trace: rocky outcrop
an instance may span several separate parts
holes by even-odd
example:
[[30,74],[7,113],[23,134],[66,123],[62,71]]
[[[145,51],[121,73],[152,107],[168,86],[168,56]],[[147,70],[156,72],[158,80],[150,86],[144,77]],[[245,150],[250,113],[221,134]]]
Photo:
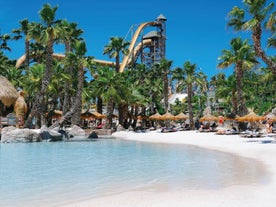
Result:
[[105,130],[99,131],[92,133],[87,137],[85,130],[75,125],[70,128],[62,129],[58,128],[50,129],[45,126],[43,126],[39,129],[19,129],[13,126],[6,127],[2,129],[1,138],[1,142],[3,143],[18,142],[28,142],[49,141],[57,141],[68,140],[77,141],[90,138],[90,139],[94,139],[98,138],[98,135],[102,133],[105,135],[110,134],[111,136],[111,130],[109,131]]
[[13,126],[8,126],[10,127],[4,127],[1,132],[1,142],[4,143],[9,143],[24,142],[22,143],[29,142],[38,142],[42,140],[41,136],[35,131],[30,129],[24,128],[26,129],[19,129]]

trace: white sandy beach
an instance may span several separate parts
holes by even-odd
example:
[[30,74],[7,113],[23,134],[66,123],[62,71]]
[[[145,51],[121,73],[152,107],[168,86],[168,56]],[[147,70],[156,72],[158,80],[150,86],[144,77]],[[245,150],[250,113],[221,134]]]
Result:
[[192,190],[156,192],[152,191],[135,191],[112,195],[79,202],[66,205],[66,207],[169,207],[167,206],[178,207],[188,206],[197,207],[274,207],[276,204],[276,143],[263,143],[257,140],[267,140],[272,138],[267,138],[251,139],[248,143],[249,139],[242,138],[237,135],[216,135],[213,133],[200,133],[193,131],[183,131],[181,132],[165,133],[151,132],[145,133],[123,132],[117,132],[112,135],[118,138],[148,142],[182,144],[187,144],[213,150],[217,150],[235,154],[241,156],[255,159],[261,161],[265,166],[269,174],[269,182],[265,184],[236,185],[217,190]]

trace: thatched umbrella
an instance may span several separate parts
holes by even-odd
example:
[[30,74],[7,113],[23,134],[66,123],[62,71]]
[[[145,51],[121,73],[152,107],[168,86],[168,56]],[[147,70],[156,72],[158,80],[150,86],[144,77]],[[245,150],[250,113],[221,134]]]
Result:
[[209,121],[218,121],[218,117],[214,116],[210,114],[208,114],[204,116],[199,119],[200,122]]
[[91,120],[92,119],[96,119],[97,117],[95,115],[88,111],[85,111],[81,113],[81,119],[85,120],[86,119]]
[[260,121],[265,119],[265,117],[256,115],[253,111],[248,114],[244,116],[236,118],[237,121],[242,122],[253,122]]
[[161,116],[161,120],[174,120],[175,118],[175,116],[168,112],[166,113]]
[[174,117],[174,119],[179,120],[185,120],[189,118],[189,116],[184,114],[182,111],[181,113],[180,113]]
[[19,94],[15,88],[11,83],[10,81],[5,78],[5,77],[0,75],[0,101],[6,106],[10,106],[15,103],[15,102],[19,96]]
[[63,112],[59,110],[54,110],[53,117],[51,118],[55,118],[58,119],[62,117]]
[[162,117],[161,116],[158,112],[156,113],[155,114],[150,116],[149,119],[152,120],[161,120]]
[[106,115],[102,114],[98,112],[94,111],[93,113],[92,111],[92,115],[94,115],[97,119],[101,119],[106,118]]
[[147,120],[149,117],[145,115],[137,115],[139,116],[134,116],[134,119],[139,120]]

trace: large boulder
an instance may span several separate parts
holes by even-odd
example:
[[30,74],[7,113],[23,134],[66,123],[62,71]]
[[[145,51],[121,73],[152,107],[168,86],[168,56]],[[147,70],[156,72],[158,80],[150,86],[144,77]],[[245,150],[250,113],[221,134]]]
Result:
[[39,134],[36,132],[30,129],[24,128],[25,129],[20,129],[13,126],[8,126],[10,127],[5,127],[2,129],[1,136],[1,142],[4,143],[9,143],[24,142],[22,143],[29,142],[38,142],[42,140]]
[[74,125],[69,129],[67,129],[69,137],[72,138],[72,137],[75,138],[82,138],[86,137],[86,135],[85,130],[78,126]]
[[48,129],[46,126],[42,126],[40,130],[40,136],[41,136],[43,140],[52,141],[62,141],[63,139],[63,135],[55,130]]

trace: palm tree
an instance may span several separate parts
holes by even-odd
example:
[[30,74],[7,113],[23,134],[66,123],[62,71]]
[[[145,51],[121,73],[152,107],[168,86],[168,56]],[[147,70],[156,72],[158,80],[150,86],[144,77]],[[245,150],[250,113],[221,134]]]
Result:
[[187,98],[188,108],[189,117],[190,127],[192,129],[194,129],[193,112],[192,102],[193,94],[193,86],[194,84],[203,85],[202,77],[204,76],[200,75],[196,72],[197,66],[196,64],[193,64],[188,61],[184,63],[182,71],[180,71],[180,68],[176,68],[176,71],[173,73],[177,76],[173,76],[173,80],[174,79],[180,80],[180,74],[184,75],[183,76],[183,80],[180,82],[179,83],[178,87],[182,89],[185,87],[187,88],[187,92],[188,96]]
[[130,93],[128,88],[126,85],[126,81],[122,73],[118,73],[106,66],[102,66],[98,68],[98,78],[97,78],[92,82],[91,83],[93,87],[95,96],[100,97],[103,101],[103,102],[107,104],[107,123],[105,124],[105,128],[110,129],[111,127],[112,121],[112,117],[114,109],[115,104],[120,104],[124,101],[126,100],[126,96],[129,96]]
[[236,78],[234,75],[230,75],[230,76],[226,78],[225,75],[226,74],[220,73],[213,77],[211,83],[211,84],[215,86],[216,95],[219,99],[223,99],[225,104],[224,106],[225,108],[226,106],[225,111],[232,112],[233,114],[237,114],[237,110],[238,106],[237,102],[236,85]]
[[[61,36],[60,41],[65,44],[65,54],[72,52],[72,43],[73,45],[75,41],[79,41],[83,39],[79,36],[83,33],[83,30],[77,28],[77,24],[75,23],[69,23],[68,21],[64,20],[62,20],[60,26],[62,28],[61,31]],[[70,88],[69,81],[67,81],[64,86],[64,90],[63,107],[63,112],[66,113],[70,108]],[[68,69],[66,66],[65,70],[65,74],[66,73],[72,77],[73,77],[73,69],[69,67]]]
[[50,128],[53,128],[72,118],[72,124],[78,125],[80,124],[80,120],[82,107],[82,96],[84,80],[84,76],[85,70],[83,69],[90,67],[92,61],[91,57],[86,57],[84,56],[87,50],[86,45],[84,41],[76,41],[73,48],[74,48],[73,52],[69,52],[63,61],[64,61],[65,67],[68,66],[73,68],[77,70],[77,89],[75,94],[73,103],[69,111],[58,121],[53,124]]
[[108,54],[110,58],[115,58],[115,68],[116,72],[119,72],[120,64],[120,54],[127,55],[129,52],[127,48],[126,48],[129,44],[129,42],[125,42],[123,38],[119,37],[111,37],[110,40],[109,44],[104,47],[104,51],[103,54]]
[[11,51],[11,50],[7,43],[11,38],[9,34],[2,34],[4,35],[0,35],[0,50],[6,50]]
[[[263,29],[262,28],[264,22],[269,18],[266,25],[266,28],[275,29],[275,16],[276,12],[272,12],[273,6],[274,8],[274,3],[270,3],[267,5],[267,0],[243,0],[244,5],[246,9],[242,9],[236,6],[231,10],[229,14],[230,18],[228,25],[233,27],[236,31],[243,30],[252,30],[252,38],[254,45],[255,54],[259,57],[268,65],[275,76],[276,76],[276,64],[265,52],[262,48],[261,43]],[[251,18],[246,19],[248,13]]]
[[30,25],[28,19],[24,19],[19,22],[20,24],[20,28],[12,30],[14,31],[11,31],[17,35],[12,38],[16,40],[23,38],[22,37],[21,33],[23,33],[24,36],[25,34],[25,52],[26,58],[24,63],[25,67],[26,72],[27,71],[29,67],[30,61],[30,39],[28,38],[28,34],[30,27]]
[[52,7],[48,4],[44,4],[43,7],[39,12],[42,22],[37,24],[32,24],[29,35],[35,39],[36,41],[45,46],[46,56],[45,65],[46,65],[43,79],[41,85],[40,93],[37,94],[37,98],[34,104],[31,112],[29,115],[28,119],[25,123],[25,127],[29,126],[34,116],[42,115],[42,124],[45,124],[45,114],[41,112],[41,107],[43,106],[46,90],[49,84],[52,74],[53,56],[53,46],[55,41],[58,37],[60,28],[58,26],[59,21],[55,20],[55,16],[58,6]]
[[174,69],[173,72],[172,80],[176,80],[175,87],[176,93],[178,93],[182,91],[180,87],[178,86],[183,85],[184,77],[184,70],[180,67],[178,67]]
[[6,70],[10,68],[10,67],[14,67],[14,62],[10,60],[9,59],[9,58],[4,55],[2,51],[0,51],[0,75],[6,76]]
[[231,46],[230,50],[224,50],[223,49],[222,54],[219,58],[218,68],[227,68],[232,65],[234,65],[234,67],[236,78],[237,101],[238,107],[238,115],[242,116],[246,114],[248,112],[243,99],[243,76],[244,70],[248,69],[252,69],[252,67],[258,63],[256,59],[255,58],[255,54],[250,44],[249,46],[248,40],[244,40],[243,42],[241,38],[236,38],[232,39],[230,44]]
[[164,103],[164,107],[166,112],[168,111],[169,103],[168,105],[169,88],[169,81],[168,76],[170,72],[170,69],[172,65],[173,61],[165,60],[167,59],[163,58],[160,61],[159,66],[162,72],[163,87]]

